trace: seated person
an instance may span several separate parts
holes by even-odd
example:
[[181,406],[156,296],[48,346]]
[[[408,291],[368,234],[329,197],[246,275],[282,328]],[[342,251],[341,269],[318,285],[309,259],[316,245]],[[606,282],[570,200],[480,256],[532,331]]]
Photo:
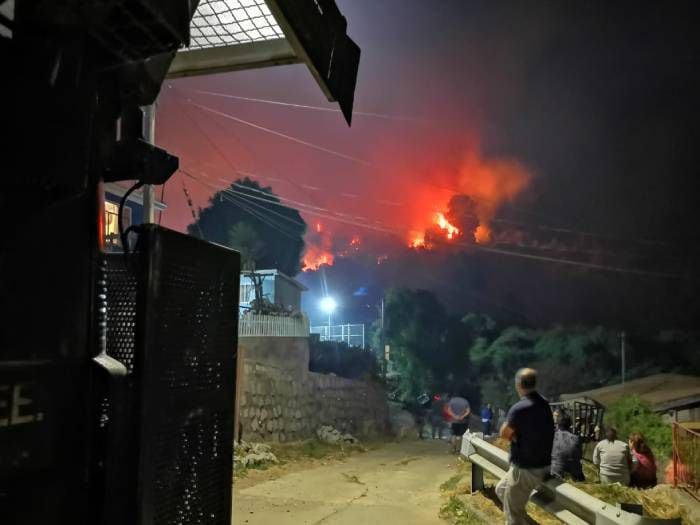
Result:
[[599,467],[600,471],[600,483],[619,483],[627,487],[630,482],[630,475],[632,463],[631,454],[628,444],[617,439],[617,432],[615,428],[610,427],[605,432],[606,436],[604,440],[600,441],[596,446],[593,453],[593,463]]
[[552,452],[551,471],[551,475],[564,479],[567,475],[576,481],[584,481],[584,476],[581,464],[582,450],[582,445],[579,437],[571,432],[572,420],[568,414],[564,413],[560,413],[558,420],[558,425],[554,435]]
[[655,486],[657,482],[657,470],[654,455],[650,448],[645,441],[644,436],[640,433],[636,432],[631,435],[629,439],[629,445],[632,452],[632,459],[631,486],[639,488],[649,488]]

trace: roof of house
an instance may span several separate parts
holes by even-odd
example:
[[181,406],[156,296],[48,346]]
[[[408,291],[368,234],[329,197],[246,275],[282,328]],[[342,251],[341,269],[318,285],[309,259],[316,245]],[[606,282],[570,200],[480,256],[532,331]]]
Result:
[[[302,291],[308,291],[307,287],[297,280],[276,269],[261,269],[253,271],[257,274],[265,276],[278,276],[285,280],[297,288]],[[248,272],[241,272],[241,276],[245,276]]]
[[617,384],[582,392],[561,395],[562,401],[584,398],[592,399],[605,406],[611,405],[626,395],[635,395],[653,406],[655,410],[661,411],[700,403],[700,377],[675,374],[658,374],[628,381],[624,385]]

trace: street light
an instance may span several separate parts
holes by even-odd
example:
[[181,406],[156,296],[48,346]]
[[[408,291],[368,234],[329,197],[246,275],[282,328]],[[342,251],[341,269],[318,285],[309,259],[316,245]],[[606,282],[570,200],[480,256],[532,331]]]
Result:
[[333,297],[327,296],[321,299],[320,304],[321,309],[328,314],[328,336],[327,340],[330,341],[331,339],[331,318],[333,311],[337,308],[337,303]]

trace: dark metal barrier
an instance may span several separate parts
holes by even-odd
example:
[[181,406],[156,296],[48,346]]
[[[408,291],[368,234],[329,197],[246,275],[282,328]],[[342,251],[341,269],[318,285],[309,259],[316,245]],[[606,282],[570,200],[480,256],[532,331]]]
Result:
[[[106,445],[104,463],[125,465],[126,486],[131,488],[133,500],[120,506],[129,508],[126,521],[142,524],[231,524],[232,456],[239,274],[239,255],[231,250],[152,225],[140,228],[136,250],[126,262],[123,254],[108,254],[107,273],[107,354],[125,365],[127,372],[123,382],[102,418],[109,434],[126,433],[130,436],[119,444]],[[134,521],[127,519],[131,511],[136,515]],[[114,422],[110,414],[121,414]],[[125,483],[113,480],[117,487]]]

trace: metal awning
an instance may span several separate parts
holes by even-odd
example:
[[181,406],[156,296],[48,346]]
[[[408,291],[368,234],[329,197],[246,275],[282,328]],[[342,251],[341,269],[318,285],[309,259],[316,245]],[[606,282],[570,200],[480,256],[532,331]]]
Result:
[[329,101],[337,101],[346,119],[350,124],[357,71],[359,63],[360,49],[346,34],[346,21],[332,0],[201,0],[190,24],[190,48],[178,52],[169,69],[168,78],[208,74],[304,62],[313,74]]

